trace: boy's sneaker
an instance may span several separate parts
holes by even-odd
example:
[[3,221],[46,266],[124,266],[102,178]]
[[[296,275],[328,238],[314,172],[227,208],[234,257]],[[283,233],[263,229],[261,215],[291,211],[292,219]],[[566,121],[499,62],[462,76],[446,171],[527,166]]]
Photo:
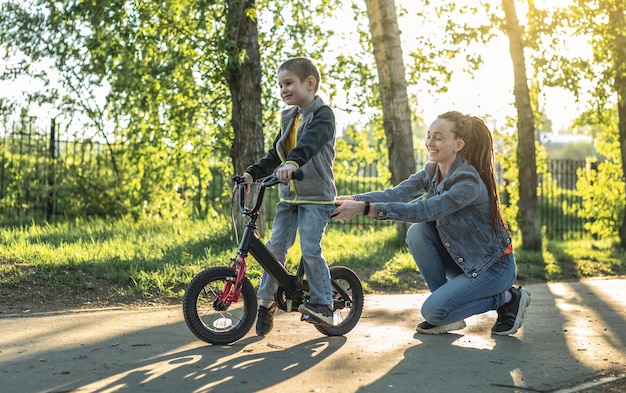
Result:
[[500,335],[505,335],[514,334],[521,327],[526,309],[530,303],[530,295],[526,290],[521,287],[516,288],[512,287],[511,290],[513,297],[511,301],[497,309],[498,318],[491,330],[493,334]]
[[303,314],[303,320],[308,321],[307,315],[313,317],[318,320],[320,324],[333,326],[333,312],[330,306],[326,305],[318,304],[305,303],[298,306],[298,311]]
[[426,321],[421,322],[417,325],[416,330],[418,333],[429,334],[442,334],[447,333],[451,331],[458,330],[465,328],[466,324],[464,320],[460,320],[462,321],[458,321],[443,325],[437,326],[431,324]]
[[259,306],[257,319],[256,326],[256,335],[263,336],[267,334],[272,330],[273,326],[273,318],[278,310],[276,304],[272,304],[269,308],[263,306]]

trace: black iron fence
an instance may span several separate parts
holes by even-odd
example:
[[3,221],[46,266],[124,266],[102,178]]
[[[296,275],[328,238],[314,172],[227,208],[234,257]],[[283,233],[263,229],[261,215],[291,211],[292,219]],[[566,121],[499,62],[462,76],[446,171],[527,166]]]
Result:
[[[48,220],[62,219],[74,215],[88,216],[105,212],[103,208],[87,198],[82,197],[81,176],[88,172],[90,176],[100,176],[101,171],[110,171],[111,163],[109,159],[113,147],[89,140],[77,140],[59,132],[52,121],[48,129],[37,127],[28,122],[0,130],[0,222],[18,219],[42,218]],[[586,236],[584,225],[586,220],[577,215],[582,201],[576,189],[577,170],[586,165],[584,160],[550,160],[546,173],[539,174],[539,196],[541,220],[548,237],[557,239]],[[338,175],[336,181],[339,194],[351,194],[383,189],[387,185],[382,182],[375,163],[359,165],[347,175]],[[218,214],[230,212],[229,190],[231,186],[229,179],[217,168],[205,189],[206,197]],[[349,221],[334,222],[330,225],[356,226],[389,225],[389,222],[369,220],[363,216]],[[277,194],[271,191],[267,195],[266,203],[269,208],[276,202]],[[418,151],[418,168],[423,166],[427,158],[424,152]],[[267,208],[267,221],[272,219],[273,209]],[[503,202],[508,203],[504,194]]]
[[55,122],[51,121],[47,129],[36,124],[33,118],[27,118],[0,129],[0,219],[44,218],[50,220],[63,216],[65,212],[80,212],[85,215],[96,214],[95,206],[90,206],[88,202],[81,198],[81,189],[88,187],[82,180],[86,177],[97,178],[110,169],[111,146],[88,139],[82,140],[73,135],[62,135]]
[[587,220],[578,216],[583,202],[581,195],[577,190],[578,172],[579,168],[586,168],[586,160],[549,160],[547,172],[539,175],[539,182],[538,187],[541,224],[545,229],[547,238],[559,239],[579,237],[586,234],[584,226]]

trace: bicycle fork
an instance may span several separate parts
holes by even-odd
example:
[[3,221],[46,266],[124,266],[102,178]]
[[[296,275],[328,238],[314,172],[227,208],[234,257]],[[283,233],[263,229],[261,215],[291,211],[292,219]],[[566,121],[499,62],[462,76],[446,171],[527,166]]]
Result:
[[231,258],[231,266],[235,271],[236,273],[234,277],[226,277],[226,281],[222,290],[218,295],[213,304],[216,311],[226,311],[233,302],[237,302],[241,293],[246,273],[246,257],[242,254],[238,254],[235,258]]
[[252,220],[246,227],[241,240],[240,247],[235,258],[231,258],[231,266],[235,271],[235,277],[227,277],[223,288],[212,305],[218,311],[226,311],[232,303],[238,301],[246,275],[247,264],[246,259],[249,252],[258,262],[263,268],[285,291],[289,298],[295,299],[302,296],[302,291],[296,282],[290,275],[286,268],[281,264],[254,233],[255,225],[255,220]]

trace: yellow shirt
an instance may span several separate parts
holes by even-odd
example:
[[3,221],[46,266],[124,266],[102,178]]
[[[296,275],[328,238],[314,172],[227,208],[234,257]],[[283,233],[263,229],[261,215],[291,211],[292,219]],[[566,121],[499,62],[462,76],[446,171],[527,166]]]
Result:
[[294,124],[290,130],[286,140],[285,145],[286,154],[288,154],[295,146],[296,145],[298,129],[302,122],[300,115],[299,113],[294,120]]

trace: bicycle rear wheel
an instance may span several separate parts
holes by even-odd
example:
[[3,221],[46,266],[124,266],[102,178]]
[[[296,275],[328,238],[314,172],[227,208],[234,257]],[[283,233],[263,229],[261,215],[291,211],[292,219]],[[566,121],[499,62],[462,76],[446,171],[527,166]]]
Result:
[[[316,329],[323,334],[330,336],[340,336],[346,334],[355,327],[362,313],[364,301],[364,294],[361,282],[357,275],[351,269],[341,266],[334,266],[329,269],[333,283],[333,326],[323,325],[315,325]],[[336,284],[339,288],[335,287]]]
[[205,270],[194,277],[187,288],[183,300],[183,311],[186,324],[193,334],[199,339],[208,343],[222,345],[234,342],[246,335],[252,326],[256,317],[257,303],[256,294],[252,285],[248,278],[244,278],[241,294],[237,302],[231,303],[227,310],[219,310],[213,305],[223,288],[226,282],[234,282],[236,277],[235,269],[227,267],[214,267]]

